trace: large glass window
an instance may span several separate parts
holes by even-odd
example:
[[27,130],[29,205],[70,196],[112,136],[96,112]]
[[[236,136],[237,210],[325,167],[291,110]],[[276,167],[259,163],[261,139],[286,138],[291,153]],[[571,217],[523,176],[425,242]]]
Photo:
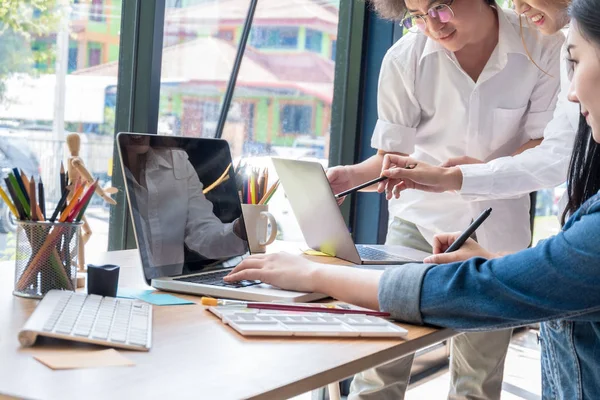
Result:
[[535,246],[539,241],[555,235],[560,232],[560,219],[567,199],[563,199],[566,189],[566,183],[555,188],[541,190],[536,193],[535,214],[532,245]]
[[[270,183],[274,183],[276,175],[270,161],[271,156],[313,160],[328,166],[330,125],[333,91],[335,43],[337,38],[339,0],[317,2],[310,0],[293,0],[282,3],[277,0],[258,1],[253,25],[238,77],[233,99],[222,136],[230,145],[233,160],[236,165],[242,160],[252,167],[268,169]],[[174,135],[200,137],[214,137],[223,97],[229,80],[249,3],[247,0],[206,0],[202,2],[167,2],[164,30],[159,123],[159,133]],[[269,209],[278,220],[279,238],[289,240],[303,240],[302,235],[281,188],[269,202]]]
[[[59,172],[61,160],[66,161],[69,154],[64,144],[66,135],[77,132],[81,139],[80,156],[91,174],[99,179],[103,187],[111,184],[110,167],[112,162],[116,91],[122,0],[89,1],[18,0],[3,3],[0,19],[0,149],[19,149],[4,152],[0,157],[1,169],[17,167],[37,180],[41,178],[44,182],[47,209],[52,211],[60,195]],[[96,195],[86,213],[88,222],[93,232],[85,250],[92,260],[95,253],[107,250],[108,239],[108,206]],[[4,259],[14,256],[14,236],[15,224],[3,202],[0,211],[0,253]]]

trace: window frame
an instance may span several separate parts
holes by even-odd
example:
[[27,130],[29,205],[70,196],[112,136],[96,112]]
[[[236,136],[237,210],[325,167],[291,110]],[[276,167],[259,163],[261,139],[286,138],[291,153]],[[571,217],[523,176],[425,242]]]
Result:
[[[122,10],[117,92],[117,100],[115,124],[115,137],[118,132],[134,132],[157,133],[159,109],[163,32],[165,12],[165,0],[150,1],[144,0],[123,1]],[[113,154],[113,164],[112,185],[120,190],[114,197],[118,204],[111,208],[109,224],[108,251],[136,248],[136,244],[130,217],[128,210],[123,178],[116,145]]]

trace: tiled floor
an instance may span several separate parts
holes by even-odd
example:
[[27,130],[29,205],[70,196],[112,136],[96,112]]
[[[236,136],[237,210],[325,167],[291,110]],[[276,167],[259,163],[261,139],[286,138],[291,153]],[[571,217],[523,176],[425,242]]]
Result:
[[[531,400],[541,399],[540,351],[537,343],[536,330],[525,330],[514,335],[509,350],[506,361],[502,396],[502,400],[514,400],[518,399]],[[406,400],[441,399],[446,399],[449,383],[449,373],[446,369],[437,374],[415,384],[410,387],[406,395]],[[294,400],[311,400],[311,394],[307,393],[292,399]]]

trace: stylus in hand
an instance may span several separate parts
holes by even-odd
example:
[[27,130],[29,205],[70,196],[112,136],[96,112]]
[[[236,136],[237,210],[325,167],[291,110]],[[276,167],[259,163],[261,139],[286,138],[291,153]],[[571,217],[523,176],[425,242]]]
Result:
[[[379,177],[374,179],[366,182],[355,187],[349,189],[345,191],[339,193],[335,195],[336,198],[340,198],[352,193],[380,182],[388,179],[388,177],[382,176]],[[417,164],[410,164],[405,167],[405,169],[414,169],[416,165]]]
[[449,253],[458,250],[475,231],[489,216],[491,214],[492,208],[488,208],[482,212],[458,238],[453,242],[451,246],[449,246],[445,253]]
[[388,178],[384,176],[381,176],[377,178],[369,181],[347,190],[339,193],[335,195],[336,198],[340,198],[352,193],[360,190],[364,188],[368,187],[372,185],[388,179]]

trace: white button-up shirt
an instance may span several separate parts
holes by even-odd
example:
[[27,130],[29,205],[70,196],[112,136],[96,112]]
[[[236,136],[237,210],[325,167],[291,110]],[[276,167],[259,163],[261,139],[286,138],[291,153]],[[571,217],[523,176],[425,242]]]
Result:
[[463,182],[460,192],[466,200],[473,200],[505,198],[520,195],[541,189],[556,186],[564,182],[566,178],[569,163],[579,122],[580,110],[579,105],[568,101],[567,97],[570,84],[568,77],[566,62],[568,55],[564,45],[561,56],[561,68],[560,72],[561,88],[553,118],[544,130],[542,143],[538,146],[513,157],[501,157],[483,164],[471,164],[459,166],[463,175]]
[[[529,54],[548,75],[536,67],[529,58],[520,37],[518,16],[511,10],[498,10],[499,41],[477,81],[473,81],[460,66],[455,56],[436,42],[419,33],[407,33],[385,54],[380,73],[378,99],[378,119],[372,139],[372,146],[383,151],[407,153],[415,158],[434,165],[440,164],[450,158],[466,155],[487,161],[510,155],[526,142],[543,137],[545,127],[552,117],[559,89],[560,53],[565,35],[542,36],[524,23],[523,33]],[[527,247],[531,238],[529,219],[530,197],[523,195],[510,199],[474,201],[454,192],[432,193],[410,190],[402,192],[400,199],[392,199],[389,204],[390,218],[399,217],[415,224],[430,243],[435,233],[461,231],[486,208],[493,207],[493,213],[477,231],[478,242],[491,251],[514,251]]]
[[132,205],[138,237],[143,247],[141,253],[147,267],[161,267],[170,266],[173,271],[182,272],[184,260],[184,243],[190,249],[209,259],[220,259],[244,254],[247,250],[246,242],[233,233],[233,223],[223,223],[213,212],[213,204],[202,194],[203,186],[185,151],[168,149],[156,150],[150,149],[146,154],[139,184],[130,172],[126,170],[129,188],[134,190],[135,198]]

